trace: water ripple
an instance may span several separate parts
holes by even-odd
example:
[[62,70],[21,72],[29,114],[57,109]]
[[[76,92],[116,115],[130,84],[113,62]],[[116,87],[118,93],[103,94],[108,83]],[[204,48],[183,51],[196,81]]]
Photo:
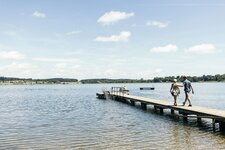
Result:
[[[198,125],[195,119],[190,119],[188,123],[184,123],[181,119],[179,120],[170,116],[170,112],[166,112],[162,115],[155,113],[150,106],[147,111],[118,102],[109,100],[105,101],[96,99],[95,94],[103,85],[35,85],[33,86],[0,86],[0,93],[0,149],[92,149],[96,150],[103,149],[124,149],[128,150],[139,149],[173,149],[177,150],[182,149],[225,149],[225,135],[219,132],[213,132],[210,120],[203,119],[202,124]],[[201,101],[203,95],[196,96],[193,103],[206,106],[211,105],[215,108],[220,108],[225,105],[225,99],[224,101],[225,92],[220,90],[222,85],[210,84],[199,84],[195,86],[197,93],[204,93],[201,89],[206,86],[214,86],[215,91],[211,91],[214,97],[208,93],[205,101]],[[156,91],[139,91],[138,87],[144,85],[134,84],[128,84],[127,87],[131,90],[131,94],[162,99],[172,99],[168,93],[169,84],[155,84]],[[219,100],[218,104],[212,100]]]

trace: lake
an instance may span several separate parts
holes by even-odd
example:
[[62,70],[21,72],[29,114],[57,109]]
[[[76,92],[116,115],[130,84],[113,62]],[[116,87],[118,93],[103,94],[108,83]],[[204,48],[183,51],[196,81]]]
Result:
[[[214,132],[212,128],[211,120],[203,119],[201,126],[197,124],[196,119],[189,119],[188,123],[184,123],[182,119],[176,119],[166,112],[162,115],[155,113],[153,109],[149,108],[148,111],[144,111],[138,107],[134,107],[112,100],[103,100],[97,99],[95,94],[105,88],[110,89],[111,86],[127,86],[131,95],[137,95],[152,98],[168,100],[173,103],[169,90],[171,85],[170,83],[155,83],[153,84],[107,84],[65,85],[34,85],[0,86],[0,149],[97,149],[169,149],[173,149],[177,150],[182,149],[225,149],[225,134],[218,131]],[[193,105],[203,106],[225,110],[225,83],[193,83],[195,94],[191,96]],[[154,86],[155,90],[143,91],[139,90],[139,87]],[[178,99],[178,103],[182,104],[184,97],[184,93],[182,92]]]

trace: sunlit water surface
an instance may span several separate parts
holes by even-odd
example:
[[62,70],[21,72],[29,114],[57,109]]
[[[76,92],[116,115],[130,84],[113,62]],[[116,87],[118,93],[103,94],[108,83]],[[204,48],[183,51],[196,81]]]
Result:
[[[130,91],[130,94],[159,99],[164,99],[172,102],[172,98],[169,92],[170,84],[126,84],[70,85],[44,85],[10,86],[0,86],[0,149],[147,149],[173,149],[177,150],[182,149],[225,149],[225,134],[218,131],[214,132],[212,129],[211,120],[204,119],[201,126],[197,124],[195,118],[189,119],[188,123],[184,123],[181,119],[176,119],[166,112],[162,115],[154,112],[152,108],[148,108],[148,111],[141,110],[138,106],[134,107],[117,101],[96,99],[95,93],[101,91],[102,87],[120,86],[126,85]],[[196,95],[192,95],[192,99],[193,105],[203,106],[225,110],[225,83],[193,83]],[[150,91],[140,91],[138,87],[144,87],[147,86],[154,86],[156,90]],[[178,99],[179,103],[183,102],[184,96],[183,91]]]

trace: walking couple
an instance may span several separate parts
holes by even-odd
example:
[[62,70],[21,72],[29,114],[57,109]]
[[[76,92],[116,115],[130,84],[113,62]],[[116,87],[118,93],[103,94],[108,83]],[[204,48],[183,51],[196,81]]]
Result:
[[182,84],[178,84],[176,79],[174,79],[172,84],[170,90],[171,93],[174,98],[174,106],[177,106],[177,97],[179,96],[180,92],[179,86],[180,87],[184,87],[185,97],[185,101],[183,102],[183,106],[185,105],[188,100],[189,104],[188,106],[192,106],[190,99],[190,95],[189,95],[192,90],[192,94],[194,94],[194,91],[190,81],[188,80],[186,76],[183,76],[183,86]]

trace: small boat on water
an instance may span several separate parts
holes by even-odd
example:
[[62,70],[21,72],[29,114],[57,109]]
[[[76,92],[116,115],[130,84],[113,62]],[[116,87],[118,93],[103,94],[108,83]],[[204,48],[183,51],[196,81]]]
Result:
[[140,90],[154,90],[156,88],[154,87],[140,87]]

